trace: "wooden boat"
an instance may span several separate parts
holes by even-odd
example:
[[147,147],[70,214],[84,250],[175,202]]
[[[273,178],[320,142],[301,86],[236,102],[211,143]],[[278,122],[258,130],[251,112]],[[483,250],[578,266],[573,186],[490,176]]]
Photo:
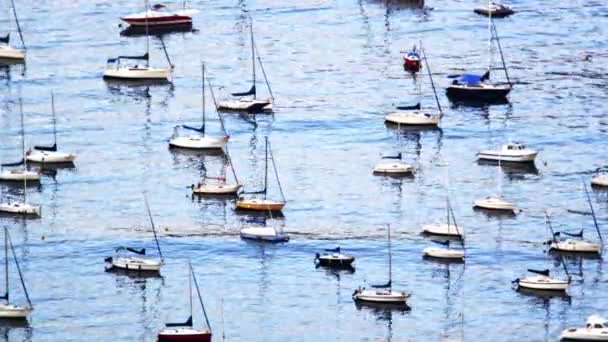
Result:
[[588,318],[586,322],[586,326],[582,328],[572,328],[566,329],[561,332],[560,339],[562,341],[608,341],[608,321],[602,317],[597,315],[593,315]]
[[242,239],[276,243],[289,241],[289,235],[282,230],[284,229],[278,229],[273,226],[267,226],[266,218],[250,218],[245,222],[257,224],[256,225],[244,227],[240,230],[240,236]]
[[608,187],[608,174],[599,174],[595,176],[594,176],[591,181],[591,185],[595,187]]
[[433,80],[428,60],[421,43],[420,42],[421,47],[420,51],[421,51],[436,101],[437,107],[439,114],[429,113],[429,110],[422,110],[420,103],[413,106],[397,106],[398,111],[389,113],[385,116],[385,122],[399,125],[412,126],[437,126],[440,122],[443,116],[442,110]]
[[357,290],[355,290],[352,296],[353,300],[358,303],[385,304],[397,304],[407,306],[407,300],[411,295],[402,291],[397,291],[392,289],[392,258],[391,249],[390,226],[388,226],[388,257],[389,261],[388,270],[388,281],[386,284],[372,285],[370,290],[360,286]]
[[[577,253],[584,253],[601,254],[603,249],[603,240],[601,232],[598,225],[594,209],[585,183],[583,183],[584,188],[595,226],[600,242],[599,244],[594,242],[583,239],[583,230],[577,233],[571,233],[562,231],[554,232],[548,213],[546,211],[545,213],[547,225],[551,232],[552,236],[552,240],[548,241],[551,250],[555,251]],[[561,240],[557,240],[562,235],[572,237]]]
[[53,132],[54,144],[51,146],[34,146],[33,150],[31,149],[25,153],[25,159],[29,162],[44,164],[50,164],[73,163],[77,156],[76,154],[72,153],[59,152],[57,149],[57,136],[56,121],[54,99],[54,94],[51,92],[51,103],[53,122]]
[[421,56],[416,47],[416,45],[414,45],[412,49],[406,52],[405,56],[403,57],[404,61],[404,62],[403,66],[405,71],[408,71],[412,73],[416,73],[421,70],[422,64],[422,60]]
[[[160,260],[148,258],[146,258],[146,248],[138,249],[130,247],[120,247],[116,249],[116,256],[105,258],[105,262],[110,264],[106,269],[106,271],[120,270],[138,272],[159,272],[164,261],[160,247],[152,216],[148,202],[146,197],[144,197],[145,204],[156,244],[156,245]],[[139,256],[126,255],[130,252]]]
[[[278,175],[275,162],[267,135],[265,138],[265,168],[264,187],[262,191],[244,192],[236,202],[237,209],[268,212],[281,211],[285,205],[285,200]],[[268,186],[268,173],[269,171],[268,164],[269,156],[272,163],[274,172],[281,196],[281,201],[272,200],[267,198]],[[251,197],[246,195],[255,195],[257,194],[263,194],[263,198]]]
[[[496,41],[497,46],[500,54],[502,64],[502,68],[494,68],[490,63],[487,70],[483,75],[469,74],[468,73],[455,75],[451,75],[448,77],[453,79],[452,83],[447,89],[446,94],[449,99],[454,102],[475,103],[489,103],[487,104],[506,102],[507,96],[512,89],[512,84],[509,77],[502,49],[495,25],[491,17],[489,17],[490,49],[490,54],[492,54],[493,46],[492,41]],[[490,70],[503,70],[506,78],[506,83],[498,83],[490,81]]]
[[530,149],[520,143],[514,142],[503,145],[500,149],[494,150],[483,150],[479,152],[477,156],[479,160],[496,161],[516,163],[533,163],[538,153],[536,150]]
[[488,6],[484,7],[475,8],[474,13],[490,17],[499,18],[503,18],[511,15],[516,12],[510,7],[502,4],[498,4],[490,1],[489,2]]
[[250,27],[251,53],[252,59],[252,74],[253,84],[249,91],[243,92],[232,93],[233,99],[224,100],[219,102],[217,105],[218,110],[229,111],[255,113],[272,112],[272,104],[274,100],[271,89],[266,76],[261,59],[258,55],[257,59],[260,64],[267,87],[270,94],[270,98],[257,98],[256,79],[256,54],[257,50],[254,39],[253,28],[253,23],[251,20]]
[[185,2],[182,10],[172,10],[162,4],[156,4],[148,8],[146,5],[146,11],[141,13],[137,13],[125,16],[120,18],[121,20],[130,25],[136,27],[159,27],[192,25],[192,15],[198,12],[198,11],[190,9],[185,9]]
[[223,149],[228,141],[230,136],[226,133],[225,128],[221,114],[218,111],[218,115],[223,133],[223,136],[214,136],[206,135],[206,113],[205,109],[206,105],[205,96],[205,66],[203,63],[201,68],[202,84],[202,125],[200,128],[184,125],[180,127],[199,133],[200,134],[194,135],[180,136],[178,133],[179,126],[175,127],[174,133],[169,142],[169,146],[172,147],[183,148],[196,150],[219,149]]
[[[203,302],[198,283],[191,264],[189,262],[189,301],[190,315],[187,321],[182,323],[167,323],[165,328],[158,334],[158,342],[211,342],[212,336],[211,328]],[[193,328],[193,311],[192,288],[192,283],[194,283],[205,320],[206,328]]]
[[14,0],[11,0],[12,11],[13,15],[19,35],[21,43],[21,49],[10,46],[10,32],[4,37],[0,37],[0,60],[5,60],[20,63],[24,62],[26,57],[26,47],[24,42],[23,35],[17,15],[16,9],[15,5]]
[[463,239],[463,235],[462,230],[457,224],[453,210],[448,196],[446,199],[447,224],[434,224],[424,225],[422,228],[422,234],[426,235],[439,236],[453,237],[459,239]]
[[316,253],[315,258],[315,263],[320,266],[332,268],[351,268],[355,258],[352,256],[341,253],[341,249],[342,248],[338,247],[333,249],[325,249],[323,254]]
[[[16,256],[12,242],[7,228],[4,226],[5,244],[5,293],[0,299],[5,301],[4,303],[0,303],[0,319],[26,319],[29,314],[33,309],[33,307],[26,287],[24,278]],[[21,281],[22,288],[27,301],[27,305],[23,305],[11,304],[9,293],[10,293],[9,274],[9,252],[8,254],[9,246]]]

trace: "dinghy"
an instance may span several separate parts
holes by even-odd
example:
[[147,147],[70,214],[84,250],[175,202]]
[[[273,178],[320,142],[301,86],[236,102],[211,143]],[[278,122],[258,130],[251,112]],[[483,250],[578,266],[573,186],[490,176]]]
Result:
[[319,266],[327,267],[332,268],[351,268],[355,258],[352,256],[341,253],[341,249],[342,248],[338,247],[333,249],[325,249],[323,254],[316,253],[315,258],[315,263]]
[[515,11],[510,7],[502,4],[498,4],[493,2],[489,2],[488,6],[484,7],[475,8],[474,13],[485,16],[498,18],[502,18],[506,17],[515,13]]
[[595,187],[608,187],[608,174],[599,174],[595,176],[594,176],[591,181],[591,185]]
[[[139,56],[128,55],[123,55],[113,58],[107,59],[106,69],[103,75],[104,79],[131,81],[167,81],[170,77],[174,67],[170,60],[162,37],[159,37],[164,52],[170,68],[154,68],[149,66],[149,54],[150,50],[149,45],[149,36],[146,34],[146,54]],[[144,61],[145,65],[123,65],[121,62],[130,60]]]
[[400,160],[393,162],[382,162],[376,165],[373,170],[373,174],[386,175],[397,175],[401,176],[408,175],[413,175],[415,172],[415,167],[406,163],[401,162],[402,157],[402,153],[400,152],[396,155],[389,155],[380,157],[383,159],[387,159]]
[[355,302],[363,304],[365,303],[374,304],[398,304],[403,306],[407,306],[407,300],[411,295],[402,291],[397,291],[392,289],[392,260],[391,247],[390,226],[387,227],[388,233],[388,258],[389,262],[388,269],[388,282],[385,284],[375,285],[371,285],[371,289],[367,289],[364,287],[360,287],[354,291],[352,297]]
[[585,328],[570,328],[562,331],[560,337],[560,341],[608,341],[608,321],[602,317],[596,315],[592,315],[587,319]]
[[462,249],[450,249],[450,241],[439,241],[433,240],[433,242],[441,244],[447,247],[446,248],[434,247],[428,247],[423,250],[423,256],[427,258],[444,260],[453,261],[459,261],[464,262],[465,255],[464,246],[463,240],[459,240],[462,245]]
[[502,198],[502,173],[501,162],[499,159],[498,163],[497,178],[497,195],[494,197],[487,197],[483,199],[477,200],[474,203],[474,208],[494,211],[509,212],[514,214],[516,213],[516,209],[514,204]]
[[[159,272],[164,260],[160,247],[152,216],[146,196],[144,198],[147,211],[157,248],[160,260],[148,258],[146,258],[146,248],[137,249],[130,247],[120,247],[116,249],[116,256],[106,258],[105,261],[110,264],[106,269],[107,271],[118,270],[141,272]],[[138,255],[138,256],[127,255],[128,252]]]
[[[186,322],[180,323],[167,323],[165,328],[158,334],[158,342],[211,342],[212,336],[211,328],[199,288],[198,283],[191,264],[189,262],[189,301],[190,315]],[[193,321],[193,311],[192,288],[192,283],[194,283],[205,320],[206,328],[194,328]]]
[[426,225],[422,227],[422,234],[427,235],[438,236],[442,236],[453,237],[457,239],[463,239],[462,229],[458,227],[452,207],[448,196],[446,200],[447,224],[432,224]]
[[192,25],[192,16],[199,11],[190,9],[185,9],[185,1],[184,4],[183,9],[177,10],[173,10],[162,4],[155,4],[149,8],[146,1],[146,11],[125,16],[120,18],[121,20],[130,25],[136,27],[166,27],[177,26]]
[[13,48],[15,47],[10,46],[10,32],[4,37],[0,37],[0,60],[14,61],[18,63],[24,62],[26,55],[26,47],[24,41],[22,32],[18,18],[14,1],[15,0],[11,0],[12,11],[21,42],[21,49]]
[[390,113],[385,116],[385,121],[392,124],[411,126],[437,126],[440,122],[443,116],[442,110],[433,80],[427,57],[421,44],[421,50],[427,71],[436,101],[439,114],[428,113],[427,110],[421,110],[420,102],[413,106],[406,106],[396,107],[399,111]]
[[403,66],[405,71],[408,71],[412,73],[417,73],[421,68],[422,67],[421,60],[422,59],[416,47],[416,45],[415,44],[411,50],[406,52],[405,56],[403,57],[404,61],[404,62]]
[[[9,234],[8,229],[4,226],[5,244],[5,295],[0,297],[0,299],[5,301],[5,303],[0,303],[0,319],[26,319],[29,314],[33,309],[31,301],[26,287],[24,278]],[[10,291],[9,276],[9,252],[8,254],[9,246],[16,266],[22,287],[27,301],[27,305],[23,305],[11,304],[9,295]]]
[[201,134],[182,136],[178,135],[179,126],[176,126],[172,137],[169,142],[169,146],[173,147],[197,150],[218,149],[223,149],[229,139],[229,135],[226,134],[222,116],[218,111],[218,115],[223,133],[223,136],[214,136],[206,135],[206,114],[205,107],[206,103],[205,98],[205,65],[203,64],[201,70],[202,78],[202,125],[200,128],[184,125],[181,126],[182,128],[196,132]]
[[262,217],[257,218],[250,218],[245,221],[248,223],[252,223],[257,225],[249,226],[245,227],[240,230],[240,236],[242,239],[259,241],[276,243],[289,241],[289,235],[285,233],[282,229],[277,229],[273,226],[268,227],[267,225],[266,218]]
[[[225,157],[225,161],[223,164],[221,174],[215,177],[205,175],[202,181],[197,184],[192,184],[191,187],[194,194],[199,195],[236,195],[242,186],[239,182],[232,161],[227,145],[224,147]],[[234,183],[227,183],[226,170],[226,165],[229,165],[234,179]]]
[[[552,226],[547,211],[545,213],[547,224],[552,234],[552,240],[549,241],[550,246],[550,250],[564,252],[601,254],[603,249],[603,240],[595,214],[595,212],[585,183],[583,183],[584,188],[595,226],[600,242],[599,244],[594,242],[583,239],[583,228],[579,233],[559,232],[555,232]],[[562,234],[571,237],[561,240],[556,239],[562,235]],[[571,239],[576,238],[578,239]]]
[[536,150],[530,149],[524,145],[520,143],[515,142],[503,145],[500,149],[494,150],[483,150],[479,152],[477,156],[479,160],[496,161],[516,163],[533,163],[538,153]]
[[217,105],[218,110],[254,113],[271,112],[274,99],[261,59],[258,54],[257,59],[259,63],[271,98],[257,98],[256,81],[256,56],[257,48],[255,44],[253,32],[253,23],[251,20],[250,27],[250,35],[251,47],[253,84],[249,91],[233,93],[231,94],[235,99],[219,101]]
[[53,130],[54,144],[51,146],[34,146],[34,148],[26,152],[25,157],[28,162],[44,164],[50,164],[73,163],[77,156],[76,154],[72,153],[59,152],[57,149],[57,136],[56,121],[54,99],[54,94],[51,92],[51,105],[53,120]]
[[[483,75],[471,74],[468,73],[455,75],[450,75],[449,78],[453,79],[452,83],[447,89],[446,93],[448,98],[453,102],[476,103],[485,103],[490,104],[507,102],[507,96],[512,89],[512,84],[509,77],[502,49],[496,27],[490,15],[488,27],[489,30],[490,60],[487,71]],[[493,53],[493,41],[495,41],[499,51],[503,68],[494,68],[491,62]],[[505,74],[506,83],[499,83],[490,81],[490,75],[492,70],[503,70]]]
[[[236,207],[237,209],[267,212],[280,211],[285,207],[285,200],[278,174],[274,158],[271,149],[270,143],[267,136],[265,138],[265,166],[264,187],[262,191],[244,192],[242,194],[236,202]],[[268,175],[269,169],[268,165],[269,155],[271,161],[281,197],[280,201],[273,200],[267,198],[268,186]],[[263,198],[255,197],[246,195],[257,195],[259,194],[263,194]]]

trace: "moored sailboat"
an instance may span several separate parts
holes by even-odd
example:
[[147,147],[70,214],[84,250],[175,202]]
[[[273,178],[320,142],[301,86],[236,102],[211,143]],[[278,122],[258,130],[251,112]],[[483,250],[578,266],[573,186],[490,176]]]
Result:
[[528,272],[536,274],[534,275],[516,279],[511,283],[516,284],[518,290],[522,289],[542,291],[554,291],[565,292],[569,287],[571,281],[571,277],[568,271],[566,264],[561,255],[560,254],[559,260],[563,267],[567,278],[566,280],[550,276],[550,269],[541,270],[535,269],[528,269]]
[[250,240],[276,243],[289,241],[290,237],[286,234],[281,226],[279,229],[273,224],[269,226],[267,224],[267,219],[264,217],[253,217],[244,221],[249,225],[240,229],[240,237],[246,240]]
[[497,179],[497,186],[498,190],[496,195],[487,197],[483,199],[477,200],[474,203],[474,209],[478,209],[494,211],[508,212],[514,214],[516,213],[516,209],[514,204],[506,200],[502,196],[502,171],[501,162],[499,158],[498,162]]
[[458,239],[463,239],[462,229],[458,225],[456,221],[454,213],[450,202],[449,197],[446,197],[446,208],[447,224],[443,224],[441,223],[424,225],[422,228],[422,234],[426,235],[435,236],[441,236]]
[[[5,300],[5,303],[0,303],[0,319],[26,319],[29,314],[33,309],[33,307],[26,287],[25,282],[10,236],[6,227],[4,227],[5,243],[5,293],[0,299]],[[8,254],[9,246],[16,266],[25,297],[27,301],[27,305],[23,305],[11,304],[9,293],[10,293],[9,274],[9,252]]]
[[[243,192],[242,194],[236,202],[236,207],[237,209],[269,212],[280,211],[284,208],[286,202],[278,175],[278,173],[268,137],[266,135],[265,140],[265,164],[264,187],[261,191]],[[281,200],[268,199],[268,188],[269,158],[272,162],[275,178],[277,182],[281,198]],[[263,194],[262,198],[254,196],[245,196],[248,195],[258,195]]]
[[[146,255],[146,248],[139,249],[128,247],[120,247],[116,249],[116,256],[106,258],[105,261],[110,264],[106,269],[107,271],[118,270],[141,272],[159,272],[164,261],[161,249],[159,243],[148,201],[146,197],[144,197],[147,211],[154,237],[159,257],[159,260],[145,257]],[[138,256],[127,255],[122,253],[132,253],[138,255]]]
[[[210,324],[201,295],[199,286],[191,264],[189,262],[189,317],[184,323],[166,323],[165,328],[158,333],[158,342],[211,342],[212,338],[212,333]],[[199,301],[205,320],[206,328],[194,328],[193,319],[193,302],[192,283],[194,283]]]
[[[208,176],[206,173],[202,180],[202,181],[197,184],[192,184],[191,186],[193,194],[200,195],[235,195],[242,187],[238,180],[234,166],[227,145],[224,147],[225,159],[222,168],[221,174],[217,176]],[[235,183],[229,183],[225,172],[227,164],[229,166]]]
[[350,255],[343,254],[339,245],[337,248],[331,249],[325,249],[323,254],[316,253],[315,258],[315,263],[320,266],[331,268],[352,268],[352,264],[356,258]]
[[10,32],[4,37],[0,37],[0,46],[0,60],[10,60],[19,63],[25,60],[26,56],[26,48],[24,40],[23,35],[17,15],[16,9],[15,5],[14,0],[11,0],[12,11],[21,42],[22,48],[18,49],[10,45]]

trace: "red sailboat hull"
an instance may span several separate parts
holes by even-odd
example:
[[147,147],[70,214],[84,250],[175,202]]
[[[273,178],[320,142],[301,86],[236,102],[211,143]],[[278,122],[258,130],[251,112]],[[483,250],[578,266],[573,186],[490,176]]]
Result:
[[192,24],[192,17],[188,16],[180,15],[167,15],[169,16],[155,17],[148,17],[128,18],[124,17],[120,19],[131,25],[140,26],[145,26],[147,22],[147,26],[164,26],[177,25]]
[[410,58],[404,57],[404,69],[407,71],[414,72],[418,72],[421,68],[421,64],[420,60],[408,59]]

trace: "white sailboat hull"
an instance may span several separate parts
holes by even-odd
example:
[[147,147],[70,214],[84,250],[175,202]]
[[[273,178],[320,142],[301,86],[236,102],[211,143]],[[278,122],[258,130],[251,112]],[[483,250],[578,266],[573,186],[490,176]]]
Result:
[[24,60],[26,56],[26,55],[25,51],[17,49],[7,45],[3,46],[0,46],[0,59],[5,59]]
[[393,112],[395,113],[390,113],[385,116],[385,121],[388,122],[400,125],[423,126],[436,126],[441,122],[441,117],[437,115],[433,115],[419,112]]
[[193,193],[198,194],[221,195],[236,194],[243,185],[237,184],[201,184],[201,185],[193,188]]
[[534,276],[523,278],[518,281],[518,287],[534,290],[557,291],[565,291],[569,288],[569,283],[568,281],[552,278],[545,276],[540,275],[538,276]]
[[40,216],[41,212],[40,206],[35,206],[27,203],[19,202],[14,202],[12,203],[0,203],[0,213],[11,214],[23,215]]
[[380,163],[375,166],[373,170],[373,174],[380,174],[401,175],[410,175],[415,172],[415,168],[411,165],[405,163],[397,162],[391,162],[389,163]]
[[478,159],[483,160],[497,161],[508,162],[533,162],[537,156],[538,152],[534,151],[517,153],[508,153],[504,151],[500,151],[486,150],[478,153]]
[[34,150],[26,153],[26,160],[30,162],[51,164],[49,163],[68,163],[72,162],[76,159],[77,155],[72,153],[67,153],[55,151],[40,151]]
[[169,143],[170,146],[175,147],[191,149],[223,149],[227,142],[227,137],[198,136],[194,135],[192,136],[179,136],[171,139]]
[[460,237],[462,236],[460,232],[463,229],[456,229],[456,227],[452,225],[444,224],[429,224],[431,225],[426,225],[422,227],[422,232],[426,234],[435,235],[449,236],[456,237]]
[[592,178],[591,183],[592,186],[607,187],[608,187],[608,176],[607,174],[604,174],[600,175],[596,175],[596,176]]
[[5,170],[0,173],[0,181],[25,181],[23,180],[32,181],[40,181],[40,173],[38,172],[23,170]]
[[589,253],[599,253],[601,250],[601,245],[590,241],[580,240],[569,239],[561,241],[555,241],[550,244],[550,249],[560,251],[568,252]]
[[168,79],[171,75],[171,70],[163,68],[129,67],[121,67],[119,68],[109,68],[105,70],[104,74],[104,78],[131,80],[164,80]]
[[406,304],[409,295],[404,292],[400,291],[388,290],[381,289],[373,290],[361,289],[363,290],[357,290],[353,295],[353,299],[357,301],[374,303],[395,304]]
[[516,209],[513,203],[507,201],[500,198],[495,198],[489,197],[484,199],[478,200],[474,202],[474,207],[489,210],[493,210],[508,211],[515,212]]
[[270,227],[248,227],[241,229],[240,234],[241,238],[255,240],[273,242],[284,242],[289,240],[289,236],[286,234],[281,232],[277,232],[274,228]]
[[161,262],[155,260],[136,257],[113,257],[111,263],[112,267],[119,269],[126,270],[139,271],[156,272],[160,271],[161,266]]
[[423,255],[429,257],[433,258],[459,260],[464,260],[465,255],[463,250],[455,250],[443,248],[432,247],[428,247],[423,250]]
[[218,104],[218,110],[244,111],[250,111],[254,110],[259,109],[263,111],[272,111],[272,102],[268,99],[241,99],[239,100],[232,100],[220,101]]
[[32,309],[27,306],[22,306],[10,304],[0,304],[0,318],[11,319],[22,319],[27,318]]

